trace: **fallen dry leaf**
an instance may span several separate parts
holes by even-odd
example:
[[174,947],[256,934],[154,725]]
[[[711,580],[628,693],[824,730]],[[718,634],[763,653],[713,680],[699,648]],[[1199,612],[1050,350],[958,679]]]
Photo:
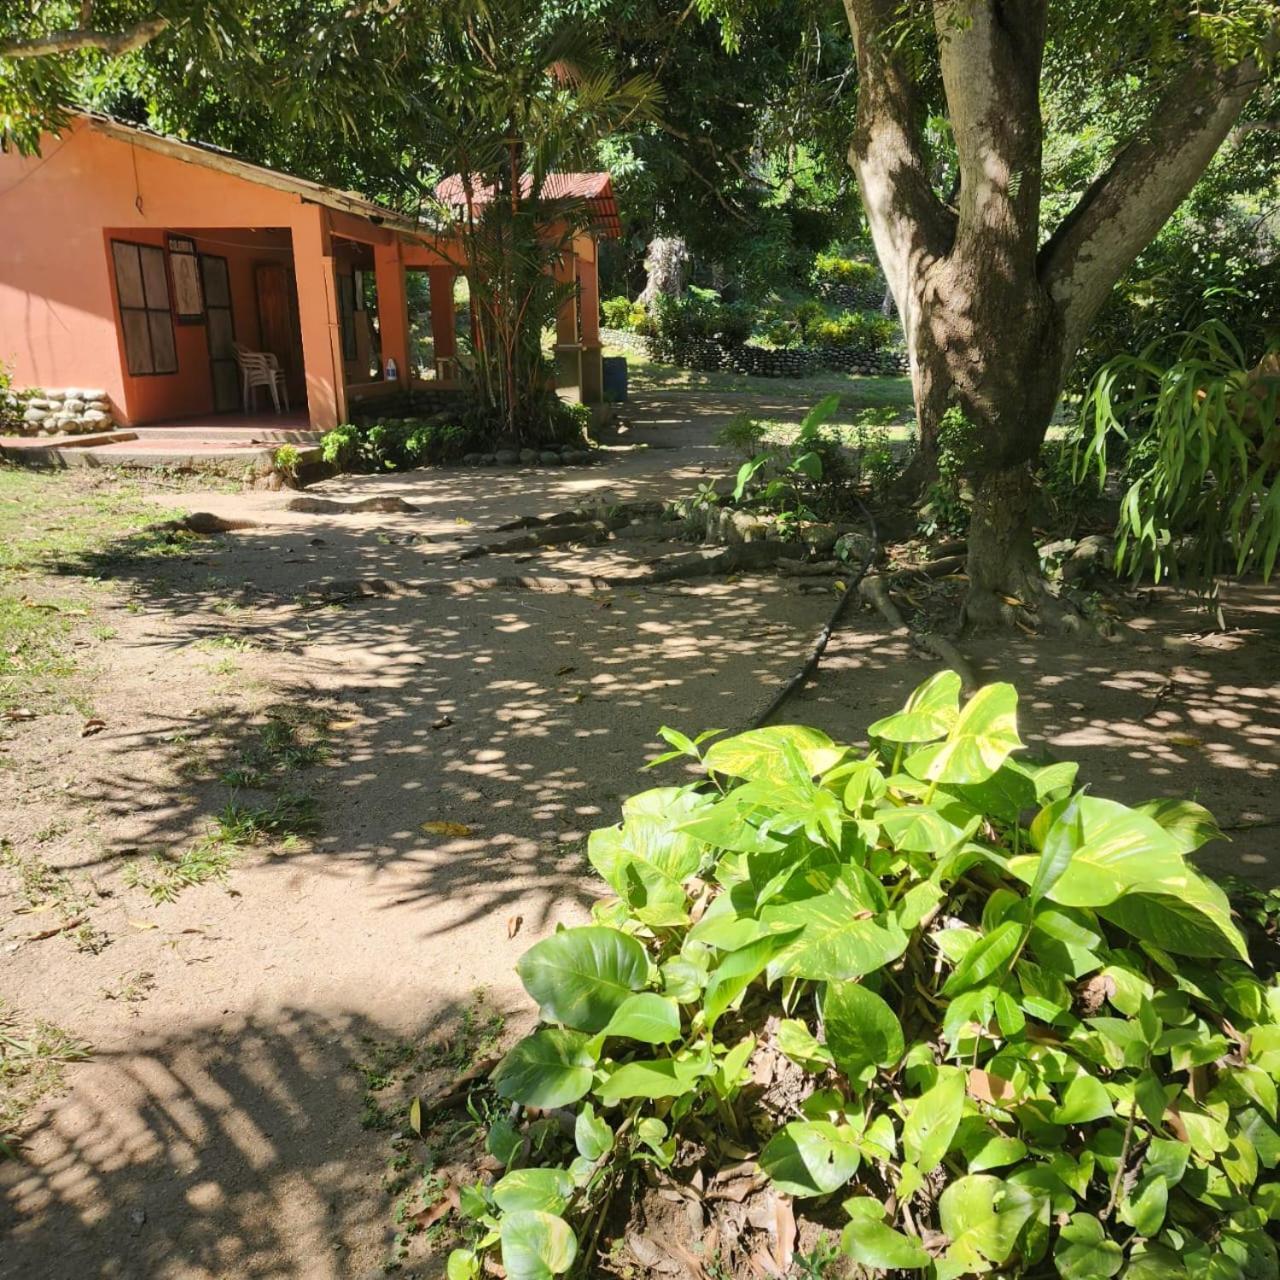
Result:
[[574,672],[577,668],[572,665],[565,665],[555,671],[555,676],[561,677]]
[[420,829],[424,834],[452,837],[461,837],[471,835],[474,829],[465,824],[447,821],[428,821],[420,824]]
[[510,917],[507,921],[507,933],[508,939],[514,938],[519,931],[523,922],[523,916],[518,914]]
[[128,923],[131,927],[140,931],[145,931],[158,929],[159,925],[155,922],[133,919],[129,919]]
[[445,715],[434,721],[429,727],[433,730],[438,730],[452,726],[454,722],[453,718],[449,715]]
[[425,1229],[459,1207],[459,1196],[455,1187],[450,1184],[441,1200],[411,1216],[410,1220],[420,1228]]
[[105,720],[97,717],[92,717],[85,722],[81,730],[81,738],[97,735],[107,727]]
[[27,721],[36,719],[36,713],[30,709],[24,708],[12,708],[3,712],[3,719],[11,721]]
[[1190,748],[1200,747],[1204,745],[1204,740],[1192,734],[1175,733],[1167,735],[1167,741],[1172,744],[1183,747]]
[[968,1073],[967,1092],[973,1098],[998,1106],[1015,1096],[1015,1090],[1011,1082],[1001,1077],[980,1069],[975,1068]]

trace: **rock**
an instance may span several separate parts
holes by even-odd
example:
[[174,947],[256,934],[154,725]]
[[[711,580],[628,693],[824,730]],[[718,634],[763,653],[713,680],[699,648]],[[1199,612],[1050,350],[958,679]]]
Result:
[[481,465],[488,466],[496,465],[497,461],[497,454],[489,453],[481,456]]
[[27,402],[27,407],[30,409],[45,411],[50,410],[53,406],[52,402],[45,398],[33,398]]
[[48,414],[44,408],[38,408],[31,406],[24,412],[23,421],[32,424],[39,424],[43,423]]
[[525,448],[519,451],[518,459],[521,464],[527,465],[536,463],[538,460],[538,455],[537,451]]
[[520,455],[518,451],[511,449],[504,449],[498,451],[495,456],[497,464],[506,466],[517,465],[520,460]]
[[742,511],[729,510],[723,513],[729,518],[722,522],[721,529],[727,541],[733,545],[767,539],[771,527],[754,514]]
[[810,527],[805,531],[804,540],[816,553],[823,554],[830,552],[834,548],[838,536],[834,527],[830,525],[815,525]]
[[856,563],[864,561],[872,555],[874,550],[874,541],[867,532],[851,532],[841,535],[836,541],[833,548],[836,558],[843,561]]
[[1083,577],[1093,569],[1111,560],[1114,555],[1114,542],[1109,536],[1096,534],[1080,539],[1070,557],[1062,566],[1063,578],[1069,581]]
[[472,466],[476,465],[480,462],[481,456],[479,453],[469,452],[463,455],[462,460],[463,464]]
[[562,460],[560,453],[553,450],[544,450],[539,455],[539,461],[545,465],[562,465]]
[[296,497],[286,501],[285,510],[315,513],[357,513],[370,511],[392,513],[412,513],[420,509],[397,496],[388,495],[348,501],[340,501],[312,496]]
[[70,415],[77,415],[82,414],[86,406],[84,401],[78,398],[68,397],[63,404],[64,411]]
[[1073,539],[1063,539],[1043,544],[1039,549],[1039,554],[1043,559],[1052,560],[1059,560],[1071,554],[1076,544]]
[[97,389],[84,389],[79,392],[79,397],[86,401],[106,401],[108,396],[105,390]]
[[95,426],[102,423],[110,421],[108,414],[104,411],[93,409],[87,409],[82,416],[82,421]]
[[110,413],[110,405],[108,400],[104,398],[98,398],[94,399],[85,399],[85,409],[105,413]]

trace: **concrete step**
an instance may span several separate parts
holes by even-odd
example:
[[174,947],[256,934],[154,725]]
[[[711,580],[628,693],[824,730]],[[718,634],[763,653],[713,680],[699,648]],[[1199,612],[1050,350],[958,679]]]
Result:
[[323,433],[307,428],[218,426],[220,425],[197,426],[177,424],[158,426],[139,426],[131,428],[139,440],[167,440],[177,438],[197,438],[203,440],[248,441],[266,444],[295,443],[318,443]]

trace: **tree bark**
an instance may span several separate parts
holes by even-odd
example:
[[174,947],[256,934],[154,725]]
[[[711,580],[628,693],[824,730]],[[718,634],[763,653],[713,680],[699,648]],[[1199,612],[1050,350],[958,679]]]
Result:
[[[1041,619],[1060,612],[1041,580],[1031,527],[1035,463],[1077,346],[1117,280],[1184,199],[1231,128],[1260,77],[1253,57],[1226,68],[1192,50],[1154,103],[1150,117],[1049,239],[1040,247],[1042,124],[1039,96],[1048,0],[932,0],[945,102],[956,142],[960,184],[945,201],[933,187],[923,140],[924,111],[900,37],[898,0],[844,0],[857,58],[859,81],[857,120],[849,153],[878,255],[904,327],[921,445],[909,478],[923,484],[937,475],[940,450],[952,450],[975,490],[969,547],[969,619],[980,624],[1007,615],[1013,599]],[[948,439],[943,423],[959,423],[961,439]]]
[[656,236],[650,242],[645,260],[647,281],[638,301],[651,306],[659,295],[678,296],[683,292],[686,284],[689,261],[688,249],[683,238]]
[[52,32],[39,36],[13,38],[0,43],[0,57],[12,59],[61,55],[73,52],[92,49],[106,53],[109,57],[118,57],[141,48],[159,35],[172,24],[169,18],[159,16],[139,22],[127,30],[113,33],[84,28],[74,28]]

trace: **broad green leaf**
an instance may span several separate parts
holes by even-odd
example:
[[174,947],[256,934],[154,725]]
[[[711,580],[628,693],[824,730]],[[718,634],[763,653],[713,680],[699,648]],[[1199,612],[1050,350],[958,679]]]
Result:
[[1013,686],[1006,683],[995,683],[982,688],[966,703],[944,741],[920,749],[906,759],[905,768],[911,776],[931,782],[967,784],[979,783],[992,776],[1012,753],[1022,747],[1016,725],[1017,694]]
[[[939,1197],[938,1210],[941,1228],[951,1240],[944,1257],[950,1262],[979,1272],[989,1270],[982,1260],[998,1265],[1006,1261],[1014,1249],[1021,1229],[1036,1210],[1036,1199],[989,1174],[977,1174],[962,1177],[949,1184]],[[968,1274],[951,1270],[950,1275]]]
[[969,949],[943,985],[941,993],[945,996],[953,996],[982,985],[1008,967],[1022,940],[1023,926],[1015,921],[1009,920],[983,936],[979,942]]
[[491,1193],[494,1203],[505,1212],[524,1210],[536,1210],[551,1214],[560,1214],[566,1206],[573,1191],[572,1179],[566,1170],[558,1168],[524,1168],[510,1171],[493,1186]]
[[857,1170],[860,1158],[852,1129],[848,1126],[839,1127],[827,1121],[794,1121],[775,1133],[759,1155],[759,1164],[780,1190],[800,1198],[830,1193],[846,1183]]
[[1247,945],[1231,917],[1231,907],[1222,890],[1184,864],[1175,875],[1147,883],[1139,883],[1113,902],[1099,908],[1099,913],[1137,938],[1157,945],[1170,953],[1205,959],[1248,959]]
[[1064,1125],[1071,1125],[1087,1123],[1113,1114],[1113,1108],[1110,1097],[1100,1080],[1086,1072],[1080,1072],[1068,1085],[1063,1095],[1061,1104],[1052,1112],[1053,1123]]
[[614,1136],[612,1128],[603,1118],[596,1115],[594,1108],[590,1103],[585,1103],[578,1113],[575,1122],[575,1144],[580,1156],[589,1161],[597,1160],[613,1148]]
[[551,1028],[537,1031],[517,1043],[499,1063],[492,1077],[499,1096],[529,1106],[548,1108],[564,1106],[582,1097],[590,1088],[595,1060],[588,1047],[588,1037],[576,1031]]
[[518,1211],[503,1215],[500,1226],[502,1262],[509,1280],[547,1280],[552,1276],[564,1274],[573,1266],[577,1253],[577,1243],[573,1231],[563,1219],[549,1213],[533,1211]]
[[846,750],[836,746],[828,736],[817,730],[797,725],[777,725],[751,731],[714,743],[703,756],[706,767],[713,772],[764,782],[788,782],[793,776],[792,766],[787,757],[787,747],[798,755],[811,778],[826,772],[844,756]]
[[681,1030],[679,1008],[674,1000],[649,992],[640,992],[627,997],[618,1008],[604,1029],[604,1035],[624,1037],[649,1044],[665,1044],[680,1038]]
[[1150,817],[1175,839],[1184,853],[1191,853],[1212,840],[1227,839],[1209,810],[1196,802],[1176,799],[1158,799],[1136,806],[1136,811]]
[[1164,1222],[1168,1201],[1168,1185],[1162,1176],[1157,1175],[1140,1181],[1130,1194],[1122,1199],[1118,1207],[1120,1220],[1133,1227],[1142,1237],[1154,1237]]
[[931,1260],[918,1239],[901,1233],[882,1220],[856,1214],[845,1227],[840,1238],[842,1251],[864,1266],[885,1270],[923,1270],[930,1265]]
[[1040,858],[1022,857],[1010,860],[1010,871],[1031,884],[1046,857],[1052,865],[1065,858],[1068,864],[1044,895],[1050,900],[1065,906],[1100,907],[1113,902],[1127,891],[1143,883],[1182,877],[1188,872],[1183,856],[1175,841],[1152,819],[1112,801],[1081,794],[1056,803],[1037,818],[1042,836]]
[[476,1254],[470,1249],[459,1248],[451,1251],[446,1266],[446,1280],[477,1280],[480,1274],[480,1261]]
[[828,984],[822,1006],[826,1041],[838,1068],[853,1080],[859,1080],[868,1069],[894,1067],[900,1059],[905,1049],[902,1028],[897,1016],[883,999],[859,983],[835,982]]
[[700,1079],[714,1070],[708,1055],[683,1059],[662,1059],[631,1062],[619,1067],[594,1092],[606,1106],[629,1098],[642,1098],[653,1099],[677,1097],[692,1090]]
[[868,909],[848,877],[840,878],[830,892],[797,901],[767,907],[761,911],[761,919],[773,931],[799,930],[778,957],[773,970],[782,975],[829,981],[847,980],[873,972],[892,961],[905,951],[909,939],[891,915],[882,921],[866,917]]
[[703,1006],[706,1026],[710,1028],[768,965],[773,958],[789,944],[792,933],[779,931],[766,935],[748,946],[728,954],[712,972],[707,985]]
[[966,1148],[969,1173],[976,1173],[1007,1166],[1022,1160],[1028,1151],[1026,1145],[1021,1139],[993,1134],[988,1131],[983,1139]]
[[[896,848],[908,852],[929,853],[940,859],[968,837],[978,826],[980,819],[975,817],[963,826],[949,820],[939,807],[913,804],[900,807],[885,806],[876,810],[873,817]],[[950,810],[953,814],[957,806],[951,806]]]
[[924,743],[945,737],[957,720],[962,681],[954,671],[946,670],[936,674],[916,689],[909,699],[904,710],[874,722],[868,729],[869,736],[894,743]]
[[1107,1238],[1102,1225],[1097,1218],[1087,1214],[1079,1213],[1071,1216],[1070,1221],[1061,1228],[1055,1249],[1054,1258],[1060,1276],[1065,1280],[1106,1280],[1120,1270],[1124,1260],[1123,1250],[1117,1242]]
[[527,993],[538,1003],[542,1019],[591,1033],[601,1031],[630,994],[646,985],[649,961],[640,943],[620,931],[602,926],[585,926],[557,932],[534,946],[521,957],[516,967]]
[[1163,1246],[1148,1241],[1142,1248],[1141,1252],[1132,1253],[1121,1280],[1185,1280],[1188,1274],[1179,1256]]
[[817,1040],[804,1022],[796,1019],[784,1019],[779,1024],[776,1036],[776,1046],[787,1058],[811,1072],[821,1072],[835,1063],[829,1048]]
[[949,1149],[961,1119],[965,1096],[965,1074],[955,1069],[944,1069],[932,1087],[914,1101],[904,1123],[902,1134],[902,1146],[905,1159],[917,1166],[922,1174],[928,1174],[939,1165]]

